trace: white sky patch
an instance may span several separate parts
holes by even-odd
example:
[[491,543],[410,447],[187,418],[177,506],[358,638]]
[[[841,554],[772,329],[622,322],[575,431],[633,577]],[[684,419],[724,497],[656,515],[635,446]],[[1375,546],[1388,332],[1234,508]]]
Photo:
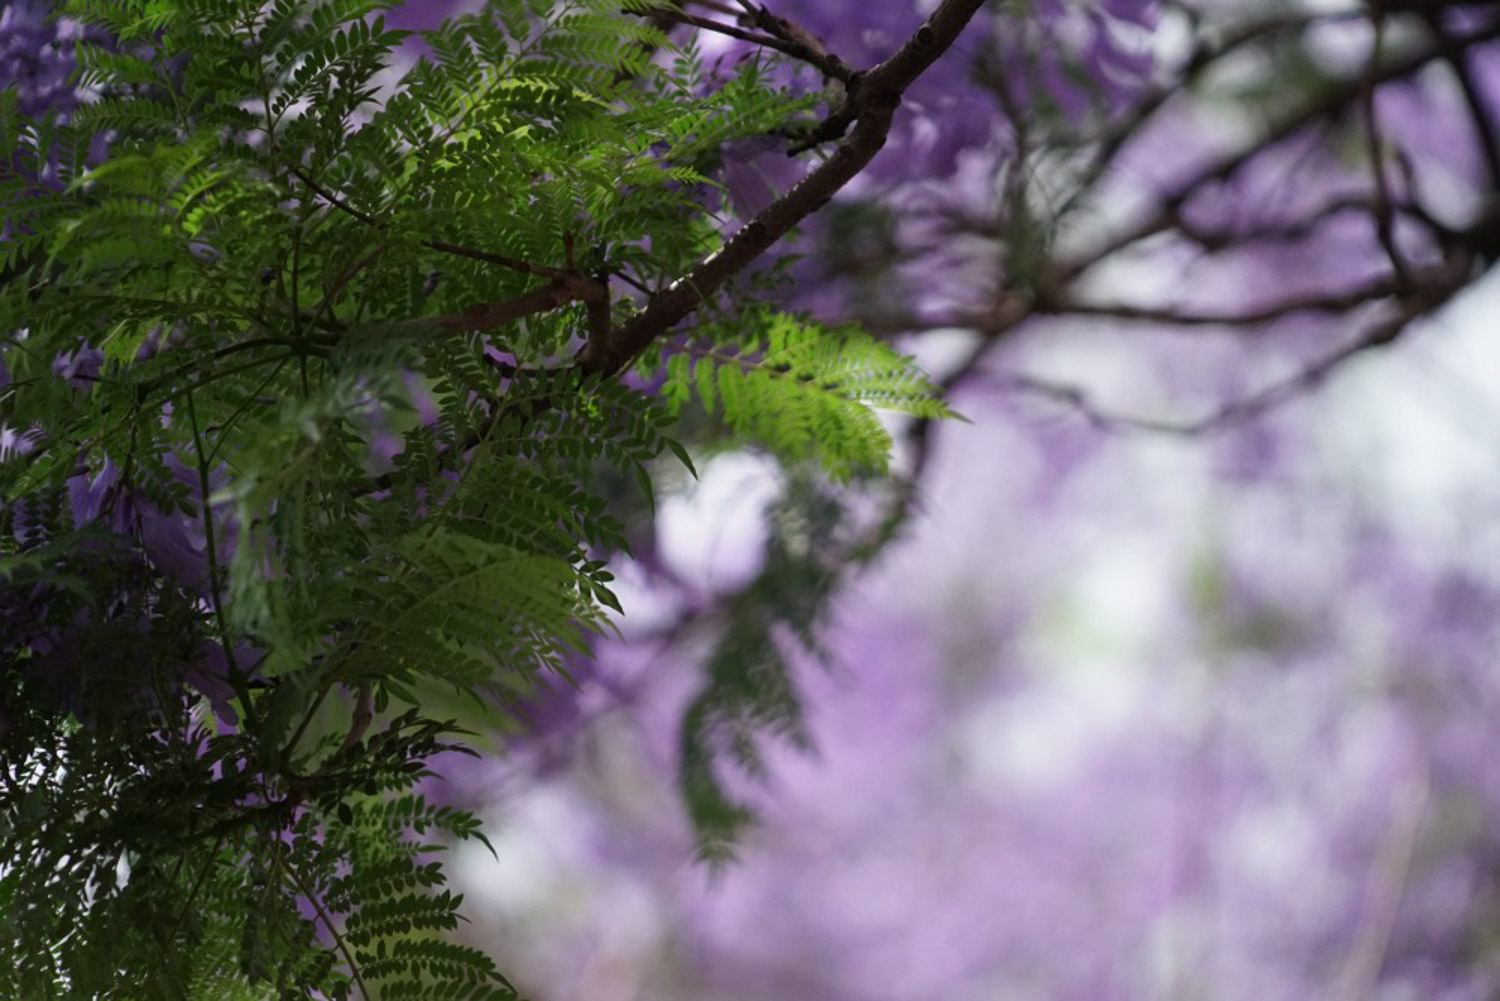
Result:
[[1500,342],[1495,337],[1500,309],[1500,279],[1492,274],[1472,287],[1430,321],[1412,328],[1400,344],[1353,361],[1328,384],[1322,405],[1327,418],[1329,451],[1343,456],[1386,509],[1384,514],[1435,544],[1444,541],[1462,545],[1472,526],[1461,519],[1477,489],[1493,495],[1490,485],[1500,464],[1500,395],[1494,383],[1500,376]]
[[992,700],[967,715],[954,730],[959,753],[976,788],[992,791],[1006,786],[1038,790],[1063,786],[1088,764],[1091,752],[1098,746],[1101,737],[1128,723],[1134,709],[1147,703],[1151,696],[1144,676],[1124,670],[1106,670],[1091,674],[1067,673],[1037,679],[1021,693]]
[[681,494],[663,499],[658,512],[659,544],[663,560],[673,572],[698,589],[708,593],[724,593],[744,585],[759,571],[767,530],[764,517],[765,506],[780,493],[781,475],[772,459],[736,451],[712,459],[700,469],[700,480]]
[[624,615],[613,614],[612,618],[626,641],[641,636],[649,636],[670,624],[679,614],[681,607],[681,597],[675,590],[654,585],[644,569],[635,561],[621,555],[611,558],[610,569],[616,579],[610,586],[624,610]]
[[529,789],[525,797],[510,804],[515,813],[486,816],[484,829],[495,849],[495,855],[478,842],[463,842],[456,846],[461,868],[477,877],[466,881],[465,893],[474,897],[485,911],[511,916],[522,915],[547,905],[568,878],[573,857],[581,847],[558,842],[558,832],[581,829],[589,818],[579,816],[578,806],[563,792],[551,787]]

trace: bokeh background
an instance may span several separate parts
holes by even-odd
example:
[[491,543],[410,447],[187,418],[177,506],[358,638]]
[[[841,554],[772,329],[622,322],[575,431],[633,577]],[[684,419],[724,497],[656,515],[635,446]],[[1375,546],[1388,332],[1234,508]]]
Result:
[[[772,749],[764,782],[745,785],[761,816],[733,864],[714,874],[698,862],[674,786],[677,725],[708,638],[671,633],[672,607],[647,583],[626,600],[625,639],[600,650],[600,677],[580,694],[583,719],[457,781],[488,801],[499,859],[467,852],[477,934],[501,948],[541,998],[1495,998],[1497,822],[1495,595],[1495,395],[1474,373],[1494,371],[1495,286],[1485,285],[1401,349],[1353,365],[1323,392],[1282,410],[1264,426],[1206,441],[1118,435],[1072,442],[1082,455],[1064,457],[1065,420],[1019,412],[1008,395],[979,387],[955,400],[976,423],[939,432],[918,518],[872,571],[840,594],[828,626],[831,666],[804,659],[798,677],[816,750]],[[723,456],[659,514],[667,566],[695,594],[733,587],[753,564],[770,467],[750,457]]]

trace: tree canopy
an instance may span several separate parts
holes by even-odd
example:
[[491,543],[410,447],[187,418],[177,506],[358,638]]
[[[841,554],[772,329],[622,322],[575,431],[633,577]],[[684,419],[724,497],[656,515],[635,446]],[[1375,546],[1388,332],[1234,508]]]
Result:
[[[891,443],[871,406],[939,419],[949,412],[910,360],[853,326],[829,327],[758,301],[755,260],[859,172],[882,144],[903,89],[951,44],[979,3],[945,2],[886,60],[857,72],[811,52],[830,89],[811,93],[777,82],[759,58],[718,74],[640,15],[645,4],[500,2],[422,35],[430,52],[392,84],[380,81],[408,33],[384,25],[390,0],[73,2],[58,8],[103,34],[79,47],[76,86],[97,92],[69,113],[27,113],[15,89],[0,97],[6,239],[3,483],[4,831],[5,993],[17,996],[235,996],[507,997],[513,990],[485,956],[441,937],[459,918],[431,837],[483,838],[473,817],[413,792],[433,753],[463,747],[456,723],[431,709],[454,696],[517,713],[538,673],[560,672],[616,607],[607,560],[628,546],[608,485],[621,482],[648,504],[661,462],[693,463],[669,426],[690,405],[713,427],[840,481],[880,474]],[[806,178],[725,239],[716,223],[722,150],[735,139],[787,133],[817,162]],[[710,750],[776,712],[774,687],[724,685],[697,709],[701,762],[684,785],[714,852],[740,819],[711,776]]]
[[[741,0],[498,0],[459,4],[449,19],[390,0],[28,0],[1,12],[0,148],[0,958],[0,992],[17,997],[516,997],[496,961],[454,935],[465,912],[442,853],[458,842],[489,843],[476,815],[433,794],[434,768],[541,725],[559,687],[590,684],[593,656],[623,622],[614,570],[648,560],[657,483],[680,483],[729,448],[770,456],[779,488],[759,566],[714,606],[722,614],[674,733],[677,790],[702,860],[726,862],[752,813],[734,775],[765,773],[767,741],[812,742],[793,653],[828,654],[820,626],[838,592],[909,527],[951,395],[984,384],[1057,419],[1037,460],[1051,480],[1005,510],[1044,528],[1060,482],[1104,441],[1134,431],[1195,438],[1245,427],[1419,327],[1483,277],[1498,247],[1493,4],[1156,3],[1149,0],[763,5]],[[1055,345],[1102,330],[1093,352],[1139,330],[1179,340],[1127,349],[1174,391],[1118,408],[1052,364]],[[962,348],[928,375],[909,355],[928,333],[959,331]],[[1234,586],[1204,567],[1197,599],[1215,607]]]

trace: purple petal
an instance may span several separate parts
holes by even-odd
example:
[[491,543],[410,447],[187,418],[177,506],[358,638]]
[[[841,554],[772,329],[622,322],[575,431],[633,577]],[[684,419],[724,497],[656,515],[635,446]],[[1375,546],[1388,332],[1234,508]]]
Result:
[[29,455],[39,445],[44,436],[40,428],[34,427],[23,429],[14,429],[7,425],[0,425],[0,462]]
[[180,515],[164,515],[153,509],[141,515],[141,536],[144,549],[148,557],[157,569],[172,576],[186,589],[195,589],[206,580],[208,569],[206,550],[190,536]]
[[1112,18],[1149,29],[1156,27],[1160,12],[1155,0],[1103,0],[1103,10]]
[[1090,95],[1068,76],[1057,52],[1050,48],[1043,48],[1038,55],[1038,68],[1044,87],[1069,122],[1077,123],[1087,115],[1091,106]]
[[110,459],[106,458],[102,467],[92,475],[85,469],[67,480],[67,486],[73,523],[76,527],[86,525],[97,520],[111,502],[116,485],[119,479],[119,470]]
[[103,352],[84,343],[77,351],[60,355],[53,361],[53,371],[55,375],[66,380],[73,389],[87,389],[97,380],[105,358]]

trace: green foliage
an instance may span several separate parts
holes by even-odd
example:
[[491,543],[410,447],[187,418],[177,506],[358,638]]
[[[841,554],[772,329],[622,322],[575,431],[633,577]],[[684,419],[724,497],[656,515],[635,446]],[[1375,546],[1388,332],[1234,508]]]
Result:
[[[714,91],[695,55],[605,0],[497,0],[424,36],[432,51],[393,90],[378,81],[405,36],[380,20],[391,0],[70,0],[62,10],[109,30],[118,45],[82,49],[77,82],[105,92],[67,120],[23,118],[13,93],[0,94],[0,197],[6,209],[0,288],[0,433],[30,444],[24,462],[0,452],[0,614],[16,626],[0,637],[0,956],[0,996],[30,998],[510,998],[516,993],[485,955],[451,941],[460,906],[435,858],[446,840],[481,837],[472,815],[431,806],[412,792],[432,754],[457,747],[455,725],[424,713],[441,695],[513,710],[543,671],[562,671],[619,608],[605,564],[627,538],[602,483],[633,483],[649,503],[652,472],[669,456],[692,465],[667,429],[693,396],[736,437],[841,479],[882,470],[890,443],[871,406],[930,418],[951,416],[910,362],[853,329],[830,330],[742,302],[671,349],[660,399],[576,370],[569,359],[589,328],[576,300],[469,323],[469,309],[528,301],[559,274],[670,281],[719,246],[708,181],[728,140],[803,124],[812,101],[777,92],[754,61]],[[722,852],[741,813],[712,777],[715,754],[753,764],[757,730],[798,734],[796,698],[772,626],[811,640],[813,617],[835,578],[825,558],[781,534],[764,582],[744,595],[684,728],[685,793],[708,847]]]
[[286,772],[268,789],[265,775],[240,766],[252,752],[250,734],[211,734],[188,717],[152,733],[123,726],[89,732],[75,724],[59,732],[48,720],[22,718],[6,737],[12,746],[33,739],[4,801],[0,823],[13,867],[0,882],[0,924],[10,962],[0,968],[0,989],[7,997],[300,998],[314,984],[333,997],[363,996],[513,998],[517,995],[486,956],[444,941],[439,934],[457,927],[460,898],[437,889],[445,882],[431,835],[482,839],[472,815],[433,806],[406,792],[414,776],[412,764],[444,748],[441,725],[421,720],[412,709],[356,745],[339,748],[314,775],[291,779]]
[[752,812],[725,787],[717,771],[725,758],[753,777],[763,774],[760,739],[771,735],[803,748],[809,745],[789,657],[798,649],[823,657],[815,628],[839,579],[845,514],[836,497],[813,479],[797,476],[771,513],[771,528],[761,572],[731,600],[725,629],[705,666],[705,683],[686,710],[680,732],[680,787],[698,838],[699,855],[716,865],[731,860],[739,832],[752,820]]
[[788,462],[813,460],[836,479],[846,480],[857,473],[884,473],[892,441],[871,407],[932,419],[955,417],[923,374],[888,345],[851,326],[830,329],[757,306],[720,323],[699,325],[695,337],[712,339],[706,348],[690,340],[667,360],[663,398],[669,407],[679,408],[694,396],[707,412],[720,414],[729,428],[742,438],[762,445]]

